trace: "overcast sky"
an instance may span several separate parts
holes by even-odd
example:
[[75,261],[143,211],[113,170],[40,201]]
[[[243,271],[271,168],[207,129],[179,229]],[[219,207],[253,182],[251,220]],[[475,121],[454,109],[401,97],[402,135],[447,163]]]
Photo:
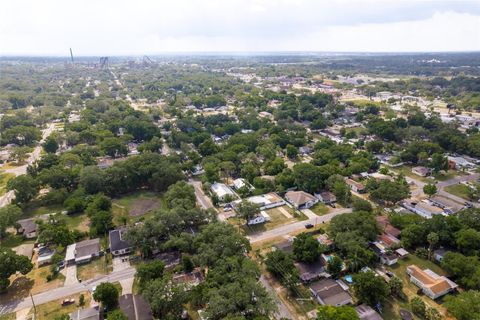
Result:
[[155,0],[80,0],[2,0],[0,4],[0,55],[67,55],[71,46],[75,55],[137,55],[174,52],[262,52],[285,51],[388,52],[435,51],[480,51],[480,0],[473,1],[361,0]]

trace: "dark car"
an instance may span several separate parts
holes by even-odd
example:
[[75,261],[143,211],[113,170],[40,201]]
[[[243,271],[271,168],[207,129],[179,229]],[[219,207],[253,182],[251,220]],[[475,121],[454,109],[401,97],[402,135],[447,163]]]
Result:
[[66,299],[64,300],[63,300],[61,305],[64,306],[65,306],[75,303],[75,299]]
[[308,224],[305,224],[305,228],[308,229],[310,229],[314,227],[314,225],[310,223],[306,223]]

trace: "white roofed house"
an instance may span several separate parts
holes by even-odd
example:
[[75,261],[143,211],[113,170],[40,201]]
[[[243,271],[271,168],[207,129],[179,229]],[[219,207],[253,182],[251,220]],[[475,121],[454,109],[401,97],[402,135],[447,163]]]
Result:
[[235,194],[231,188],[226,185],[222,183],[221,183],[216,182],[211,185],[211,190],[218,198],[218,199],[224,201],[227,196],[234,197],[235,197]]

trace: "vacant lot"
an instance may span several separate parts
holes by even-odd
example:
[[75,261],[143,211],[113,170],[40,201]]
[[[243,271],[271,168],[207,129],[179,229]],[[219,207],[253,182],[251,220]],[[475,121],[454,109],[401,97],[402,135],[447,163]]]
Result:
[[139,191],[113,200],[113,213],[114,217],[119,217],[123,215],[127,215],[132,218],[140,217],[146,214],[151,212],[156,209],[162,207],[163,204],[161,195],[153,192],[143,191]]
[[11,173],[0,172],[0,196],[4,194],[7,190],[6,189],[7,182],[11,179],[15,177],[15,175]]
[[[68,314],[73,312],[79,308],[79,298],[80,294],[76,294],[64,298],[67,299],[74,299],[75,303],[66,306],[62,306],[62,301],[65,299],[61,299],[53,301],[37,306],[37,318],[35,319],[41,320],[54,319],[54,318],[64,314]],[[85,302],[84,306],[89,307],[91,299],[91,295],[87,292],[82,292],[85,298]],[[33,307],[31,312],[33,316]]]
[[469,195],[469,187],[463,184],[458,184],[454,185],[448,186],[444,188],[445,191],[454,195],[462,198],[466,200],[470,200]]
[[329,209],[329,207],[322,203],[317,203],[317,204],[310,208],[310,210],[314,212],[315,214],[320,216],[328,213]]
[[288,224],[308,219],[304,214],[287,206],[286,204],[282,206],[266,210],[264,210],[270,217],[270,221],[263,224],[250,226],[245,225],[244,221],[234,218],[229,219],[230,223],[240,226],[243,231],[247,234],[266,231]]
[[90,263],[78,265],[77,268],[77,277],[83,281],[89,279],[93,279],[99,276],[106,274],[112,270],[111,261],[109,264],[104,256],[90,262]]

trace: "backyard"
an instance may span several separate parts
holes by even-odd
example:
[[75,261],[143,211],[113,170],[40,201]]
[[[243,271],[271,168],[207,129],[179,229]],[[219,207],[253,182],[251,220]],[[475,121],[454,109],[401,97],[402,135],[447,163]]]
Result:
[[462,198],[466,200],[470,200],[469,194],[470,196],[470,191],[469,187],[463,184],[456,184],[454,185],[448,186],[444,188],[445,191],[449,193]]
[[125,217],[127,218],[128,222],[140,220],[140,217],[145,218],[149,216],[156,209],[161,208],[165,208],[166,206],[161,195],[157,193],[148,191],[140,191],[112,200],[112,212],[114,217],[114,221],[118,224],[123,224],[118,222]]

